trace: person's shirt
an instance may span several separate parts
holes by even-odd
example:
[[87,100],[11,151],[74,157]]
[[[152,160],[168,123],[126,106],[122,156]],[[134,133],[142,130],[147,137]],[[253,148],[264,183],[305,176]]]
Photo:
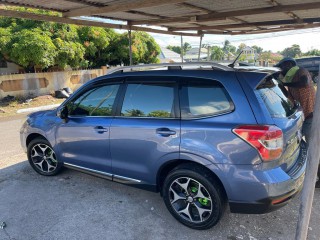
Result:
[[312,117],[315,103],[315,88],[314,88],[312,79],[310,74],[307,70],[303,68],[299,68],[299,69],[295,74],[292,79],[293,80],[289,83],[285,83],[285,84],[288,88],[289,93],[293,99],[299,101],[303,110],[306,119]]

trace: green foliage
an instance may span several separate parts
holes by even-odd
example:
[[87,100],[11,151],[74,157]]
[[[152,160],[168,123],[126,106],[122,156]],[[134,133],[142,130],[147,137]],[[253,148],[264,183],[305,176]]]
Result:
[[222,48],[224,52],[236,53],[236,48],[235,46],[231,45],[230,41],[226,40],[225,40],[223,48]]
[[27,30],[22,30],[19,34],[15,34],[7,44],[5,49],[3,49],[3,53],[9,57],[9,59],[15,62],[24,67],[33,69],[34,66],[38,65],[44,68],[54,65],[55,56],[57,55],[56,48],[51,39],[47,34],[39,29],[34,29],[31,31]]
[[[181,54],[181,46],[173,46],[169,45],[168,47],[167,45],[167,49],[168,49],[175,52],[179,54]],[[188,42],[187,42],[186,41],[183,45],[183,50],[182,48],[183,54],[184,56],[188,50],[189,51],[192,47]]]
[[299,57],[303,54],[302,53],[299,45],[295,44],[291,45],[293,46],[284,49],[281,53],[284,57],[293,57],[291,58]]
[[257,51],[255,52],[259,54],[263,52],[263,48],[259,47],[255,45],[251,47]]
[[211,57],[210,55],[211,60],[215,60],[218,61],[223,60],[225,53],[223,49],[224,48],[217,47],[219,46],[213,46],[211,49]]
[[175,52],[179,54],[181,54],[181,47],[177,46],[173,46],[169,45],[168,47],[167,45],[167,49],[168,49]]
[[320,50],[316,49],[313,49],[305,53],[303,53],[303,56],[320,56]]
[[[129,42],[127,33],[120,34],[111,29],[95,27],[81,27],[73,25],[13,18],[4,17],[0,17],[0,55],[8,61],[13,62],[23,67],[28,71],[33,71],[37,68],[45,69],[53,66],[57,66],[63,69],[69,66],[73,68],[88,67],[100,67],[109,64],[118,64],[122,63],[129,64]],[[160,52],[160,48],[153,38],[148,34],[144,32],[132,32],[132,47],[134,64],[141,63],[155,63],[159,61],[158,56]],[[20,11],[27,11],[38,14],[59,15],[59,13],[48,11],[23,8],[11,8]]]
[[[132,56],[133,64],[146,63],[156,63],[159,61],[158,56],[160,53],[160,47],[150,35],[144,32],[132,32]],[[113,55],[110,61],[113,64],[118,64],[123,63],[127,66],[130,62],[129,55],[129,40],[128,33],[124,33],[117,38],[117,42],[112,43],[112,49]]]

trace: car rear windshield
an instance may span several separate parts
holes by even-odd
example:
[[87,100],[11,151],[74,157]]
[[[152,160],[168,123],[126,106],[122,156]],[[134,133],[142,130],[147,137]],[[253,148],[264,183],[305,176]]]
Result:
[[288,93],[284,86],[272,77],[268,77],[262,84],[261,83],[257,89],[270,113],[272,117],[277,118],[285,118],[290,116],[295,112],[296,108],[295,104],[294,103],[291,99],[287,97]]

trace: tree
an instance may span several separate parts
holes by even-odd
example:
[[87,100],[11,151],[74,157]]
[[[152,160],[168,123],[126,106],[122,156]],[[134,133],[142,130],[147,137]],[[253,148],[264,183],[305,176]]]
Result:
[[29,71],[33,71],[36,66],[38,66],[42,68],[46,68],[50,66],[54,65],[56,54],[57,56],[56,48],[51,39],[47,34],[43,32],[39,29],[33,29],[32,32],[28,30],[23,30],[18,34],[14,35],[8,43],[3,51],[4,55],[8,56],[10,60],[24,67]]
[[166,47],[166,48],[179,54],[181,54],[181,47],[177,46],[172,46],[170,45]]
[[241,54],[240,53],[247,45],[243,43],[242,43],[238,46],[237,53],[237,54]]
[[225,53],[231,52],[229,53],[235,53],[236,51],[236,47],[232,45],[231,44],[229,40],[225,40],[223,48],[222,48]]
[[187,42],[185,42],[183,46],[183,55],[185,55],[187,51],[188,51],[192,48],[190,44]]
[[316,49],[313,49],[305,53],[303,53],[303,56],[320,56],[320,50]]
[[287,48],[286,48],[280,53],[285,57],[293,57],[291,58],[299,57],[303,54],[302,53],[299,45],[295,44],[294,43],[291,47]]
[[223,60],[224,54],[225,54],[222,48],[221,48],[217,46],[213,46],[211,52],[211,57],[210,55],[211,60],[215,60],[218,61]]
[[[160,47],[155,41],[153,37],[146,33],[137,31],[138,32],[132,32],[132,56],[133,64],[146,63],[156,63],[159,61],[158,56],[160,53]],[[129,42],[128,33],[123,33],[119,38],[117,42],[113,47],[114,57],[111,64],[118,64],[123,63],[127,65],[130,63],[129,54]]]
[[[179,46],[172,46],[170,45],[166,47],[166,48],[179,54],[181,54],[181,47]],[[183,55],[185,55],[187,51],[188,51],[193,47],[187,42],[185,42],[183,46]]]
[[104,56],[103,55],[104,50],[108,47],[110,41],[110,37],[107,30],[106,29],[98,27],[93,27],[86,26],[82,27],[78,27],[78,33],[80,41],[85,49],[85,57],[89,62],[89,66],[92,67],[99,67],[103,65],[106,65],[106,61]]
[[[53,66],[58,66],[63,68],[67,65],[74,67],[79,67],[84,61],[84,49],[79,42],[78,34],[76,30],[77,27],[71,25],[23,19],[0,17],[0,37],[1,53],[6,61],[13,62],[25,68],[26,71],[33,72],[37,68],[44,69]],[[19,11],[29,11],[43,14],[54,15],[58,14],[49,11],[20,8],[14,8]]]
[[251,47],[257,51],[255,52],[259,54],[263,52],[263,48],[261,47],[259,47],[255,45]]

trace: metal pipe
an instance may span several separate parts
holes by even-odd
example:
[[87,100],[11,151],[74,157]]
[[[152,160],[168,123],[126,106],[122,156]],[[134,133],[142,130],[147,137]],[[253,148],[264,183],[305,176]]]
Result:
[[198,56],[198,61],[200,61],[200,57],[201,51],[202,42],[203,34],[201,34],[200,39],[199,49]]
[[183,55],[183,37],[181,34],[181,62],[183,63],[184,62]]
[[130,66],[132,65],[132,40],[131,29],[131,25],[129,31],[128,29],[129,41],[129,52]]
[[314,190],[317,176],[317,172],[319,164],[320,152],[319,144],[320,140],[320,129],[318,125],[320,121],[320,92],[317,90],[314,110],[314,114],[312,122],[310,142],[308,142],[307,164],[304,182],[303,185],[300,204],[299,214],[297,226],[296,231],[295,240],[307,240],[308,228],[309,222],[312,209],[312,205],[314,196]]

